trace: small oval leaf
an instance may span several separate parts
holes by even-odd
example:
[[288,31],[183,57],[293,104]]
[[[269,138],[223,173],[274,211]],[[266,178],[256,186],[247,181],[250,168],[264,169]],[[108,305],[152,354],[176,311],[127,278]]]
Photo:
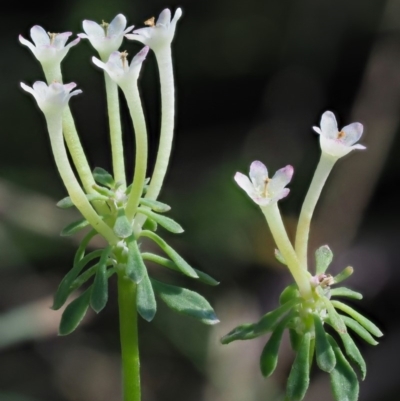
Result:
[[131,224],[126,216],[124,208],[123,209],[122,207],[118,209],[117,216],[113,229],[115,234],[120,238],[127,238],[132,235],[133,231],[132,224]]
[[143,278],[147,275],[147,270],[139,250],[137,242],[132,235],[127,241],[128,247],[128,253],[126,273],[129,278],[136,283],[140,283]]
[[93,171],[93,176],[96,182],[100,183],[99,184],[107,186],[111,188],[115,185],[115,182],[113,176],[104,169],[99,167],[96,167]]
[[144,319],[149,322],[152,321],[156,313],[157,307],[156,301],[152,284],[150,280],[146,270],[144,277],[137,286],[137,308],[138,312],[142,317]]
[[138,209],[138,213],[140,213],[150,218],[169,231],[176,234],[182,233],[184,231],[182,227],[176,222],[170,218],[158,214],[153,212],[150,210],[140,207]]
[[330,295],[333,296],[338,296],[350,298],[360,300],[363,298],[362,294],[354,291],[345,287],[339,287],[330,290]]
[[108,299],[108,287],[107,264],[108,258],[110,254],[111,250],[110,245],[103,250],[99,263],[98,263],[95,277],[92,289],[90,304],[93,310],[98,313],[106,306]]
[[258,337],[254,335],[254,329],[256,325],[257,324],[245,324],[238,326],[232,330],[226,335],[222,337],[220,341],[221,341],[222,344],[228,344],[234,341],[239,340],[246,340],[255,338]]
[[341,315],[341,316],[347,327],[351,329],[363,339],[363,340],[372,345],[377,345],[378,343],[367,330],[356,321],[350,317]]
[[317,249],[315,253],[316,263],[316,273],[317,275],[325,273],[327,269],[331,263],[333,258],[333,254],[328,245],[324,245]]
[[325,305],[327,310],[331,326],[340,334],[347,332],[346,326],[345,325],[341,317],[335,309],[333,305],[334,300],[332,302],[325,297],[321,298]]
[[142,205],[150,208],[156,212],[161,213],[167,212],[172,209],[171,208],[170,206],[164,203],[146,198],[140,198],[139,203]]
[[346,352],[346,353],[351,360],[357,364],[361,372],[362,381],[363,380],[364,380],[367,372],[366,363],[360,352],[358,348],[351,337],[348,333],[346,333],[340,336],[343,342]]
[[338,276],[333,277],[333,280],[334,284],[337,284],[345,280],[349,277],[354,273],[354,271],[353,267],[349,266],[348,266],[341,272],[337,275]]
[[89,225],[89,222],[85,219],[81,219],[79,220],[69,224],[61,231],[60,235],[63,236],[70,236],[78,232],[83,229]]
[[289,329],[289,333],[291,346],[293,350],[293,351],[298,352],[298,350],[300,346],[302,340],[302,336],[294,329]]
[[285,288],[280,295],[279,301],[280,305],[282,305],[294,298],[298,298],[300,295],[297,285],[294,283]]
[[321,370],[330,373],[334,369],[336,362],[335,355],[326,335],[324,328],[319,316],[317,314],[313,314],[314,324],[315,329],[316,351],[316,357],[317,363]]

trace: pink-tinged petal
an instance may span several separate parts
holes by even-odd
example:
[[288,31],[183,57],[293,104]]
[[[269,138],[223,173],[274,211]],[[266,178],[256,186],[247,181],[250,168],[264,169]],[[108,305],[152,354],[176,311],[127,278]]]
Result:
[[234,177],[234,178],[236,182],[249,196],[253,198],[254,196],[254,188],[248,177],[243,174],[239,172],[237,172]]
[[93,56],[92,58],[92,62],[97,66],[102,69],[104,70],[108,69],[106,67],[106,64],[100,60]]
[[108,27],[107,36],[108,37],[117,36],[122,35],[125,28],[127,24],[127,21],[124,15],[120,14],[118,14],[111,22]]
[[36,50],[36,47],[29,41],[22,37],[22,35],[19,35],[19,41],[24,45],[28,47],[29,47],[30,51],[31,50],[34,54]]
[[81,33],[77,34],[78,37],[82,39],[89,39],[89,36],[86,34],[84,33]]
[[161,26],[168,27],[170,23],[171,19],[171,13],[169,9],[164,9],[160,14],[157,20],[156,25],[157,26]]
[[50,39],[48,34],[41,26],[35,25],[35,26],[31,28],[30,34],[33,41],[36,46],[36,47],[50,45]]
[[108,60],[108,62],[118,64],[116,65],[121,65],[122,68],[121,55],[122,54],[118,51],[115,51],[113,52],[112,52]]
[[64,47],[70,35],[71,37],[72,33],[73,32],[64,32],[66,33],[61,33],[56,35],[54,39],[52,44],[56,49],[60,49]]
[[342,130],[345,134],[345,135],[342,139],[343,143],[344,143],[349,146],[352,145],[357,142],[360,138],[363,132],[363,125],[360,123],[356,122],[346,126],[342,128]]
[[71,98],[71,97],[82,93],[82,90],[79,89],[74,91],[69,94],[69,98]]
[[286,197],[287,197],[290,192],[290,189],[288,188],[284,188],[277,194],[276,195],[272,200],[275,201],[281,200],[282,199]]
[[332,139],[337,137],[338,132],[338,128],[336,119],[334,114],[330,111],[327,111],[322,115],[320,125],[322,133],[322,135],[328,138]]
[[77,84],[73,82],[71,82],[71,83],[63,85],[63,88],[67,91],[69,92],[77,86]]
[[321,135],[322,133],[321,129],[319,127],[313,126],[312,129],[317,133]]
[[123,31],[123,34],[126,34],[134,29],[134,25],[131,26],[127,28]]
[[104,29],[100,25],[93,21],[89,20],[84,20],[83,23],[83,28],[86,34],[90,37],[90,36],[97,37],[105,37],[105,33]]
[[149,51],[149,47],[147,46],[145,46],[140,52],[136,54],[132,60],[130,67],[131,70],[138,67],[137,66],[138,64],[142,64],[142,63],[145,59]]
[[46,83],[42,81],[35,81],[33,85],[33,90],[42,92],[47,91],[48,87]]
[[360,144],[356,144],[356,145],[351,146],[351,149],[355,149],[364,150],[366,149],[366,146]]
[[132,34],[128,34],[125,36],[129,39],[136,40],[141,40],[137,38],[139,37],[137,36],[141,36],[144,38],[150,39],[154,30],[154,28],[152,27],[149,27],[145,28],[141,28],[134,30]]
[[68,49],[74,46],[80,42],[81,38],[79,37],[77,38],[68,44],[65,48],[66,49]]
[[320,138],[320,143],[322,151],[327,154],[333,157],[338,158],[342,157],[348,154],[352,149],[352,148],[344,144],[341,140],[335,139],[331,139],[324,137],[326,136],[321,135]]
[[290,165],[289,165],[285,167],[278,170],[274,175],[268,185],[268,189],[272,194],[274,196],[282,191],[287,184],[291,181],[293,174],[294,170],[292,166]]
[[252,182],[256,190],[261,190],[265,187],[266,181],[268,177],[268,172],[267,168],[262,162],[258,161],[254,161],[251,165],[250,167],[250,171],[249,175]]

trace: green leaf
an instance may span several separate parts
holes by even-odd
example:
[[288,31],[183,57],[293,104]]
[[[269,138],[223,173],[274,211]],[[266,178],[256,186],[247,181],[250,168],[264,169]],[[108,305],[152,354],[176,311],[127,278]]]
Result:
[[277,325],[268,341],[264,347],[260,359],[260,368],[262,373],[264,377],[269,377],[275,370],[277,365],[278,359],[278,355],[279,349],[284,331],[287,323],[291,316],[287,317],[289,318],[284,319]]
[[360,300],[363,298],[362,294],[349,289],[345,287],[339,287],[330,290],[330,295],[333,296],[340,296],[355,299]]
[[158,201],[145,198],[140,198],[139,203],[142,205],[150,208],[156,212],[161,213],[167,212],[172,209],[171,208],[170,206],[164,203]]
[[152,321],[156,313],[157,305],[152,285],[146,270],[144,277],[137,286],[137,308],[138,312],[142,317],[144,319],[149,322]]
[[90,304],[93,310],[98,313],[106,306],[108,299],[108,285],[107,268],[107,264],[108,258],[111,252],[111,247],[107,246],[103,251],[99,262],[97,268],[96,275],[94,281],[91,295]]
[[350,317],[341,315],[341,316],[347,327],[351,329],[363,339],[363,340],[372,345],[377,345],[378,343],[371,335],[367,330],[356,321]]
[[69,304],[62,314],[59,330],[59,335],[67,335],[73,332],[77,328],[79,324],[82,320],[86,313],[89,306],[90,299],[91,293],[91,287],[90,287],[77,298]]
[[297,285],[294,283],[285,288],[280,295],[279,301],[280,305],[282,305],[294,298],[298,298],[300,295]]
[[157,294],[167,305],[170,308],[176,312],[190,316],[199,320],[205,324],[212,325],[218,323],[219,321],[213,309],[206,299],[197,293],[184,288],[169,285],[152,279],[153,288]]
[[95,181],[102,185],[108,186],[108,187],[112,188],[115,184],[114,178],[105,169],[98,167],[97,167],[93,170],[93,174]]
[[338,276],[333,277],[333,280],[334,284],[337,284],[345,280],[352,275],[354,271],[353,267],[349,266],[348,266],[341,272],[337,275]]
[[254,335],[254,329],[256,326],[256,324],[245,324],[238,326],[232,330],[226,335],[222,337],[220,341],[221,341],[222,344],[228,344],[234,341],[239,340],[246,340],[255,338],[258,337]]
[[153,220],[149,218],[147,218],[143,225],[143,230],[145,230],[156,231],[158,227],[157,223]]
[[301,401],[304,397],[309,386],[309,362],[310,350],[311,334],[308,332],[304,334],[304,335],[289,376],[287,384],[287,396],[290,401]]
[[317,275],[325,273],[327,269],[331,263],[333,258],[333,254],[328,245],[324,245],[317,249],[315,253],[316,263],[316,273]]
[[328,335],[329,342],[330,342],[335,354],[336,360],[336,365],[334,369],[330,374],[331,378],[331,382],[332,390],[334,397],[336,401],[357,401],[359,392],[359,386],[357,377],[354,371],[344,356],[337,343],[332,337]]
[[170,258],[177,266],[182,273],[190,277],[194,278],[198,278],[198,274],[196,272],[181,256],[158,235],[150,231],[145,230],[140,233],[140,235],[151,239],[170,257]]
[[89,222],[85,219],[81,219],[68,225],[61,231],[60,235],[63,236],[70,236],[74,234],[83,229],[89,225]]
[[125,211],[125,209],[121,207],[122,208],[118,208],[117,216],[113,229],[115,234],[120,238],[126,238],[132,235],[133,231],[132,225],[131,224],[126,216]]
[[74,281],[85,266],[94,259],[100,257],[103,251],[101,250],[97,250],[90,253],[74,265],[72,269],[68,272],[61,282],[54,296],[53,306],[51,308],[54,310],[58,310],[64,305],[69,295],[77,288],[71,287]]
[[331,301],[334,306],[334,307],[341,310],[349,315],[358,322],[372,334],[377,337],[379,337],[383,336],[383,334],[379,328],[373,323],[368,319],[359,313],[354,310],[354,309],[343,303],[338,301]]
[[321,298],[325,305],[327,310],[331,326],[340,334],[347,332],[346,327],[341,317],[335,309],[333,305],[333,300],[332,302],[325,297]]
[[346,333],[341,335],[341,338],[343,342],[346,352],[346,353],[350,358],[351,360],[357,364],[361,372],[362,380],[364,380],[366,376],[367,370],[365,361],[360,352],[358,348],[351,337],[348,333]]
[[288,265],[287,264],[283,256],[279,250],[277,249],[275,249],[274,253],[275,257],[278,261],[284,265]]
[[[154,254],[148,253],[142,253],[142,259],[150,261],[156,263],[169,269],[180,273],[182,272],[174,262],[170,260]],[[220,283],[207,274],[197,269],[194,269],[198,276],[198,280],[208,285],[215,286]]]
[[301,302],[301,298],[296,298],[287,302],[281,306],[274,310],[264,315],[257,324],[254,330],[256,335],[260,335],[268,332],[274,330],[275,325],[276,325],[283,315],[284,315],[294,306]]
[[74,261],[74,265],[75,265],[84,257],[86,250],[86,248],[93,237],[97,235],[97,231],[93,229],[92,229],[85,235],[80,244],[75,254]]
[[111,198],[111,199],[115,198],[115,193],[111,190],[105,187],[95,184],[94,185],[93,183],[92,188],[101,195],[107,198],[107,199]]
[[316,349],[316,357],[317,363],[321,370],[325,371],[329,373],[334,369],[336,362],[335,355],[331,346],[328,340],[322,323],[320,318],[317,314],[313,314],[314,324],[315,329]]
[[150,210],[140,207],[137,209],[139,214],[140,213],[150,218],[169,231],[176,234],[182,233],[184,231],[183,229],[178,223],[171,219],[165,216],[155,213]]
[[298,352],[300,345],[301,345],[302,337],[295,329],[291,328],[289,330],[290,341],[293,351]]
[[[58,207],[62,209],[66,209],[75,206],[70,197],[66,197],[62,199],[55,205]],[[107,201],[108,199],[107,197],[97,194],[86,194],[87,199],[91,202],[94,201]]]
[[129,278],[136,283],[139,283],[147,274],[147,270],[142,258],[137,242],[132,235],[127,241],[128,247],[128,253],[126,273]]

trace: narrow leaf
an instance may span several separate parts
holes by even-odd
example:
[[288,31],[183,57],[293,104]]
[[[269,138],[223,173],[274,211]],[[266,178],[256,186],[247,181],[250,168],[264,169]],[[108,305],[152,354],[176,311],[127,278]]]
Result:
[[153,212],[150,210],[140,207],[138,209],[138,213],[140,213],[150,218],[169,231],[176,234],[182,233],[184,231],[182,227],[176,222],[170,218],[167,217]]
[[343,303],[338,301],[331,301],[334,306],[334,307],[341,310],[349,315],[358,322],[372,334],[377,337],[379,337],[383,336],[383,334],[379,328],[373,323],[368,319],[359,313],[354,310],[354,309]]
[[60,235],[63,236],[70,236],[76,233],[89,225],[89,222],[85,219],[81,219],[68,225],[61,231]]
[[[156,263],[169,269],[180,273],[182,272],[174,262],[170,260],[154,254],[148,253],[142,253],[142,259],[150,261]],[[198,280],[208,285],[215,286],[220,283],[207,274],[197,269],[194,269],[198,276]]]
[[152,285],[146,270],[145,274],[140,282],[137,287],[137,308],[138,312],[142,317],[144,319],[149,322],[152,321],[156,313],[157,305]]
[[91,287],[90,287],[77,298],[69,304],[62,314],[59,330],[59,335],[67,335],[73,332],[77,327],[82,320],[86,313],[89,306],[90,299],[91,293]]
[[324,245],[317,249],[315,253],[316,263],[316,273],[317,275],[325,273],[327,269],[331,263],[333,258],[333,254],[328,245]]
[[298,298],[300,295],[297,285],[294,283],[285,288],[280,295],[279,301],[280,305],[282,305],[294,298]]
[[131,224],[126,216],[125,211],[126,210],[122,207],[118,209],[117,216],[113,229],[115,234],[120,238],[126,238],[132,235],[133,231],[132,225]]
[[222,337],[220,341],[221,341],[222,344],[228,344],[234,341],[239,340],[246,340],[255,338],[258,337],[254,335],[254,329],[256,325],[257,324],[245,324],[238,326],[232,330],[226,335]]
[[[75,206],[70,197],[66,197],[57,202],[56,206],[62,209],[66,209]],[[87,199],[91,202],[92,201],[107,201],[108,199],[107,197],[97,194],[86,194]]]
[[275,257],[278,261],[284,265],[288,265],[287,264],[283,256],[279,250],[277,249],[275,249],[274,253]]
[[295,329],[291,328],[289,330],[290,341],[293,351],[298,352],[300,345],[301,345],[302,337]]
[[296,298],[291,300],[274,310],[270,312],[263,316],[257,324],[257,325],[254,331],[256,335],[260,335],[268,332],[273,330],[275,326],[281,318],[284,315],[294,306],[301,302],[301,298]]
[[145,230],[156,231],[158,227],[157,223],[153,220],[149,218],[147,218],[143,225],[143,230]]
[[103,251],[100,260],[98,264],[91,295],[90,304],[93,310],[98,313],[106,306],[108,299],[108,287],[107,266],[108,258],[111,252],[111,246],[107,246]]
[[331,296],[338,296],[350,298],[360,300],[363,298],[362,294],[349,289],[345,287],[339,287],[337,288],[331,289],[330,292]]
[[334,397],[336,401],[358,401],[359,387],[357,376],[354,371],[346,359],[335,340],[330,336],[328,335],[329,341],[334,351],[336,359],[336,365],[334,369],[330,374],[332,390]]
[[328,340],[322,323],[319,316],[317,314],[313,314],[315,331],[316,349],[316,357],[317,363],[321,370],[325,371],[329,373],[334,369],[336,362],[335,355],[331,346]]
[[175,263],[182,273],[190,277],[194,278],[198,278],[198,274],[196,272],[181,256],[158,235],[150,231],[145,230],[140,233],[140,236],[144,236],[149,238],[153,240],[170,258]]
[[74,265],[78,263],[84,256],[86,251],[86,248],[93,237],[97,235],[97,231],[93,229],[92,228],[85,236],[82,240],[75,254],[74,261]]
[[309,360],[310,348],[311,336],[309,332],[304,334],[304,335],[298,352],[295,359],[288,379],[287,386],[287,396],[290,401],[301,401],[304,397],[309,386]]
[[264,377],[269,377],[275,370],[277,365],[279,348],[281,343],[283,334],[290,317],[282,320],[276,327],[268,341],[263,349],[260,359],[260,368],[262,373]]
[[115,183],[114,179],[111,174],[108,173],[105,169],[98,167],[97,167],[93,170],[93,174],[95,181],[101,184],[109,187],[113,187]]
[[133,281],[138,284],[147,274],[147,270],[142,258],[137,242],[133,235],[127,240],[128,248],[128,253],[126,273],[129,278]]
[[156,212],[161,213],[167,212],[172,209],[171,208],[170,206],[164,203],[146,198],[140,198],[139,203],[142,205],[150,208]]
[[218,323],[219,321],[213,309],[206,299],[197,293],[184,288],[182,288],[166,284],[152,279],[153,288],[159,297],[166,303],[168,307],[175,311],[195,318],[201,321],[202,323],[212,325]]
[[335,330],[340,334],[344,333],[347,331],[344,323],[341,317],[335,309],[333,305],[333,300],[332,302],[325,297],[321,298],[325,305],[327,310],[330,322],[330,323]]
[[377,345],[378,343],[366,329],[362,326],[355,320],[347,316],[345,316],[341,315],[341,316],[347,327],[351,329],[363,339],[363,340],[372,345]]
[[351,337],[348,333],[346,333],[341,335],[341,338],[343,342],[346,352],[346,353],[351,360],[357,364],[361,372],[362,381],[363,380],[364,380],[366,376],[367,370],[365,361],[360,352],[358,348]]
[[348,266],[341,272],[337,275],[338,276],[333,277],[334,284],[337,284],[345,280],[352,275],[354,271],[353,267],[349,266]]

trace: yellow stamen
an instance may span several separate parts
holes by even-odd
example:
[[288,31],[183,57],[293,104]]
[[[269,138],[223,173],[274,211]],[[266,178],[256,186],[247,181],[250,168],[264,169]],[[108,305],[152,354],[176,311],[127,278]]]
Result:
[[344,131],[340,131],[339,133],[338,131],[337,138],[337,139],[341,139],[345,137],[346,135]]
[[122,62],[123,69],[127,64],[127,60],[128,52],[126,51],[124,51],[120,53],[120,57]]
[[108,31],[109,23],[108,23],[103,20],[102,21],[101,27],[104,29],[105,35],[106,36],[108,35]]
[[58,34],[59,33],[52,33],[48,32],[48,33],[50,40],[50,45],[53,45],[55,39]]
[[144,22],[145,25],[150,27],[154,27],[155,25],[155,17],[152,17],[150,18]]

